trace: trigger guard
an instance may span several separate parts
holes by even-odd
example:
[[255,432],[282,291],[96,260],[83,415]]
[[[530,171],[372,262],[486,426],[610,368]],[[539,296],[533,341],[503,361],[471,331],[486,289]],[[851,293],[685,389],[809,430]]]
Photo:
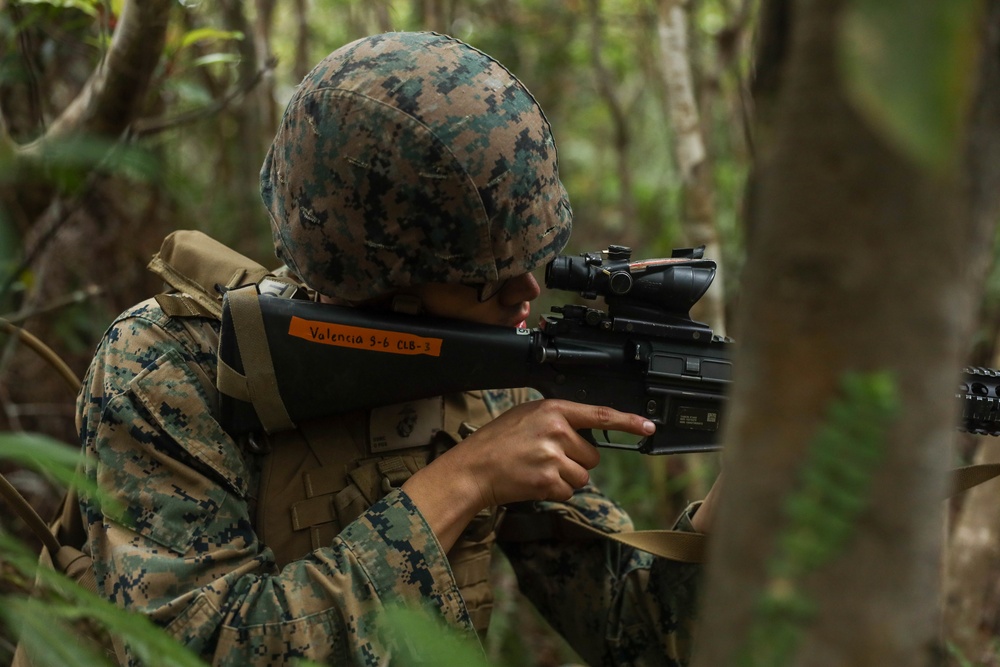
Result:
[[579,429],[577,432],[588,442],[597,447],[641,452],[650,440],[650,436],[645,436],[635,444],[628,444],[611,442],[609,431],[603,430],[605,441],[599,442],[593,435],[593,429]]

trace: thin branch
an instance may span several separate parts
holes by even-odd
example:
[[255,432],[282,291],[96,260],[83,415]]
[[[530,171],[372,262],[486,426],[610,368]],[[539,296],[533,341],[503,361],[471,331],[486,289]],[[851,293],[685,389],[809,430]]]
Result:
[[5,320],[13,324],[18,324],[28,319],[53,312],[69,306],[85,302],[102,295],[105,290],[97,285],[89,285],[82,289],[75,290],[63,296],[48,302],[42,307],[25,309],[9,314],[0,315],[0,321]]
[[[10,395],[7,383],[0,383],[0,406],[7,421],[10,431],[24,431],[23,427],[18,415],[17,408]],[[13,355],[17,343],[11,339],[4,347],[3,353],[0,356],[0,372],[4,372],[6,367]]]
[[147,137],[180,126],[187,125],[225,110],[228,106],[248,93],[260,83],[264,76],[274,70],[277,62],[277,58],[270,58],[264,68],[260,70],[251,78],[232,90],[223,97],[204,107],[186,112],[171,118],[154,118],[137,120],[132,125],[129,135],[136,138]]
[[10,291],[18,277],[33,263],[36,258],[52,240],[56,234],[74,214],[82,208],[89,199],[99,176],[104,176],[101,171],[96,169],[88,174],[86,181],[78,193],[67,202],[56,196],[41,217],[41,224],[46,220],[52,220],[40,235],[32,248],[26,253],[19,264],[7,276],[0,289],[0,303],[4,300]]
[[624,227],[624,235],[617,241],[627,246],[637,246],[638,234],[634,222],[637,218],[637,207],[633,190],[633,175],[630,157],[631,147],[631,137],[628,115],[614,84],[614,74],[606,64],[602,55],[604,51],[604,23],[602,19],[600,0],[589,0],[587,7],[592,26],[590,45],[591,58],[598,92],[606,104],[611,116],[617,167],[616,171],[620,186],[619,211]]
[[[28,30],[22,28],[17,31],[17,42],[26,75],[26,86],[28,90],[28,104],[32,122],[36,122],[44,129],[45,118],[43,113],[37,73],[31,55],[34,50]],[[9,10],[17,26],[23,26],[25,22],[20,9],[16,5],[12,5]]]

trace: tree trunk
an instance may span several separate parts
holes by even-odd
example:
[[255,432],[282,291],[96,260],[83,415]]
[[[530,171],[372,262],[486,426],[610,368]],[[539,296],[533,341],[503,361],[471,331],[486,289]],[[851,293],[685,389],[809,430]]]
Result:
[[[254,28],[254,48],[247,50],[246,54],[255,56],[255,60],[250,66],[242,66],[240,72],[241,81],[249,81],[254,79],[262,72],[261,80],[255,87],[253,93],[258,106],[257,135],[254,139],[261,150],[261,155],[265,154],[270,144],[271,139],[278,126],[279,114],[274,98],[274,83],[273,66],[274,56],[271,49],[271,37],[276,0],[258,0]],[[300,46],[297,42],[296,53],[308,44],[305,32],[300,28],[299,41],[305,42]],[[303,13],[296,13],[301,17]]]
[[[946,639],[956,653],[973,664],[985,667],[998,664],[994,645],[1000,624],[1000,587],[997,582],[1000,577],[1000,481],[993,480],[967,492],[948,544],[945,572],[944,599],[944,630]],[[1000,463],[1000,448],[987,441],[977,452],[974,463]]]
[[[968,491],[956,520],[947,549],[944,592],[944,631],[946,641],[961,655],[982,665],[1000,665],[995,646],[1000,629],[1000,588],[997,584],[1000,566],[1000,482],[995,481]],[[988,5],[987,26],[981,62],[977,96],[973,109],[967,163],[971,177],[970,200],[975,221],[983,229],[982,244],[987,246],[991,237],[989,232],[998,217],[1000,185],[1000,0],[991,0]],[[992,437],[980,444],[975,463],[1000,462],[1000,449]]]
[[[39,138],[25,145],[18,145],[6,131],[0,131],[0,155],[13,154],[13,173],[17,173],[20,165],[38,160],[48,145],[70,137],[95,136],[114,141],[120,137],[141,112],[148,86],[162,53],[171,5],[171,0],[144,0],[126,2],[116,27],[109,49],[79,94]],[[50,185],[33,183],[28,186],[0,184],[0,206],[9,211],[22,233],[27,234],[49,207],[54,192]]]
[[638,208],[635,200],[633,171],[630,148],[631,142],[628,114],[615,86],[616,75],[606,66],[603,56],[604,25],[601,14],[601,0],[588,0],[588,11],[591,23],[590,50],[597,91],[607,107],[611,120],[617,179],[619,185],[618,210],[619,219],[615,225],[612,221],[616,243],[634,248],[638,247],[642,240],[638,234]]
[[[252,220],[259,216],[260,202],[257,186],[256,169],[246,169],[248,164],[257,165],[262,163],[277,127],[277,118],[273,92],[273,77],[270,66],[270,39],[274,0],[256,0],[257,14],[252,26],[246,17],[244,3],[232,0],[219,3],[223,24],[227,30],[240,32],[248,36],[237,43],[241,57],[236,88],[247,91],[248,103],[233,107],[228,115],[216,117],[221,136],[226,137],[219,152],[218,185],[221,193],[226,193],[232,220]],[[232,240],[219,230],[218,236],[238,249],[250,251],[239,244],[246,238],[240,230]]]
[[[956,408],[953,395],[978,294],[975,271],[988,247],[967,206],[965,185],[955,173],[929,172],[891,146],[849,102],[841,85],[836,30],[846,3],[836,0],[802,3],[770,2],[762,15],[779,40],[762,46],[775,55],[761,107],[771,122],[759,137],[746,266],[739,315],[740,347],[726,433],[725,469],[730,470],[715,525],[694,667],[739,665],[908,666],[928,664],[928,648],[935,645],[943,497]],[[895,389],[897,408],[866,413],[865,391],[855,392],[845,416],[830,409],[844,400],[844,379],[851,373],[875,387],[875,377],[888,377]],[[813,475],[843,462],[829,459],[832,443],[854,462],[838,477]],[[873,432],[851,432],[868,419]],[[804,510],[813,507],[812,523],[803,520]]]
[[725,335],[724,300],[721,249],[715,223],[715,212],[713,188],[693,79],[688,46],[688,26],[686,2],[675,0],[660,0],[657,26],[662,64],[662,74],[667,94],[668,115],[670,119],[674,141],[674,154],[682,180],[684,205],[681,218],[682,228],[689,244],[706,247],[705,256],[718,262],[718,273],[712,285],[696,306],[695,317],[710,325],[717,334]]
[[[295,15],[296,43],[293,62],[293,79],[300,82],[308,73],[314,64],[310,55],[309,47],[311,42],[311,32],[309,28],[309,3],[305,0],[295,0]],[[277,118],[274,125],[276,130],[277,124]]]
[[150,79],[162,53],[172,1],[168,0],[144,0],[126,2],[107,53],[82,91],[49,128],[43,137],[22,149],[23,154],[34,155],[46,142],[76,135],[90,134],[113,139],[117,138],[140,113]]

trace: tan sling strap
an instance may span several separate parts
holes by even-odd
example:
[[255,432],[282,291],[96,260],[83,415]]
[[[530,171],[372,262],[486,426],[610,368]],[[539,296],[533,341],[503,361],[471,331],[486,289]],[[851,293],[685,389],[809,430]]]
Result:
[[265,331],[256,284],[230,290],[227,294],[236,337],[242,357],[245,374],[241,374],[231,367],[219,360],[217,388],[224,393],[251,402],[266,432],[271,433],[295,428],[281,398],[276,384],[273,380],[273,363]]
[[951,491],[948,497],[957,495],[973,487],[983,483],[1000,475],[1000,463],[984,463],[970,465],[959,468],[952,471],[951,485]]
[[[53,569],[63,574],[89,593],[96,595],[102,595],[98,588],[92,558],[87,554],[71,544],[83,544],[85,539],[76,492],[71,488],[64,497],[61,516],[43,531],[49,535],[39,557],[39,567]],[[100,647],[111,663],[127,664],[127,656],[120,637],[106,635],[101,641]],[[35,663],[25,645],[19,642],[9,667],[35,667]],[[44,534],[36,532],[41,539]],[[56,546],[49,546],[51,541]],[[34,512],[29,505],[28,510]]]
[[221,294],[215,287],[231,288],[258,282],[269,273],[266,268],[201,232],[194,230],[178,230],[168,235],[148,265],[148,269],[160,277],[178,293],[157,296],[157,301],[166,314],[175,316],[194,315],[210,316],[220,320],[222,311]]
[[700,563],[705,561],[708,535],[700,533],[666,530],[647,530],[618,533],[606,533],[574,517],[562,516],[563,521],[570,526],[568,538],[576,530],[581,535],[588,533],[593,537],[601,537],[674,561],[688,563]]
[[[508,513],[504,522],[504,538],[514,535],[516,541],[557,538],[570,539],[588,539],[601,538],[611,540],[670,560],[687,563],[705,563],[708,538],[707,534],[667,530],[649,530],[614,533],[607,533],[586,523],[584,519],[574,511],[569,509],[563,512],[551,513],[548,521],[540,521],[538,516],[526,517],[520,516],[516,513]],[[949,498],[964,492],[973,487],[1000,476],[1000,463],[967,465],[952,471]]]
[[505,541],[524,542],[550,539],[569,540],[584,540],[605,539],[644,551],[660,557],[679,562],[690,563],[704,562],[708,535],[707,534],[670,530],[648,530],[611,533],[603,531],[591,525],[573,508],[566,507],[561,510],[540,515],[508,511],[502,521],[500,539]]
[[77,547],[70,544],[83,544],[86,539],[76,492],[71,487],[63,498],[59,517],[48,525],[27,501],[10,483],[4,476],[0,475],[0,496],[4,497],[43,544],[42,563],[64,574],[85,589],[92,593],[97,593],[97,586],[91,558]]

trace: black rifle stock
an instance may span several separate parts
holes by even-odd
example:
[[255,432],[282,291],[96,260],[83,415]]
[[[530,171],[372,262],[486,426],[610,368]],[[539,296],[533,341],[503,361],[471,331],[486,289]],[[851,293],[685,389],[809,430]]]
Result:
[[[687,311],[706,291],[715,275],[715,263],[701,258],[701,250],[677,250],[672,258],[631,262],[629,249],[613,246],[602,253],[558,257],[546,267],[546,286],[576,291],[589,298],[604,296],[609,313],[575,304],[556,308],[533,329],[490,326],[454,320],[341,307],[267,295],[257,297],[273,368],[273,381],[292,422],[468,390],[532,387],[548,398],[562,398],[643,415],[658,425],[656,434],[633,445],[617,445],[652,454],[704,451],[717,448],[722,407],[731,377],[731,342],[713,335],[709,327],[691,320]],[[222,394],[222,424],[233,434],[261,430],[261,423],[252,403]],[[235,333],[229,295],[225,299],[219,359],[240,374],[257,361],[243,360]],[[586,434],[596,444],[615,446]]]
[[[732,341],[715,335],[706,325],[690,320],[689,310],[707,290],[715,275],[715,262],[702,259],[702,249],[676,249],[672,258],[630,262],[630,249],[614,245],[602,253],[556,257],[546,268],[546,287],[578,292],[585,298],[604,297],[608,312],[575,304],[557,307],[533,329],[491,326],[455,320],[342,307],[265,294],[258,297],[263,329],[253,334],[267,341],[273,373],[264,373],[293,422],[468,390],[533,387],[546,397],[604,406],[645,416],[657,425],[656,435],[627,446],[583,434],[597,445],[626,448],[649,454],[700,452],[719,448],[725,395],[732,378]],[[961,429],[990,436],[1000,433],[1000,373],[987,369],[966,369],[958,395],[963,401]],[[262,423],[252,402],[222,393],[221,407],[223,426],[233,435],[262,430]],[[243,357],[233,323],[231,298],[224,299],[219,361],[241,374],[262,361]]]

